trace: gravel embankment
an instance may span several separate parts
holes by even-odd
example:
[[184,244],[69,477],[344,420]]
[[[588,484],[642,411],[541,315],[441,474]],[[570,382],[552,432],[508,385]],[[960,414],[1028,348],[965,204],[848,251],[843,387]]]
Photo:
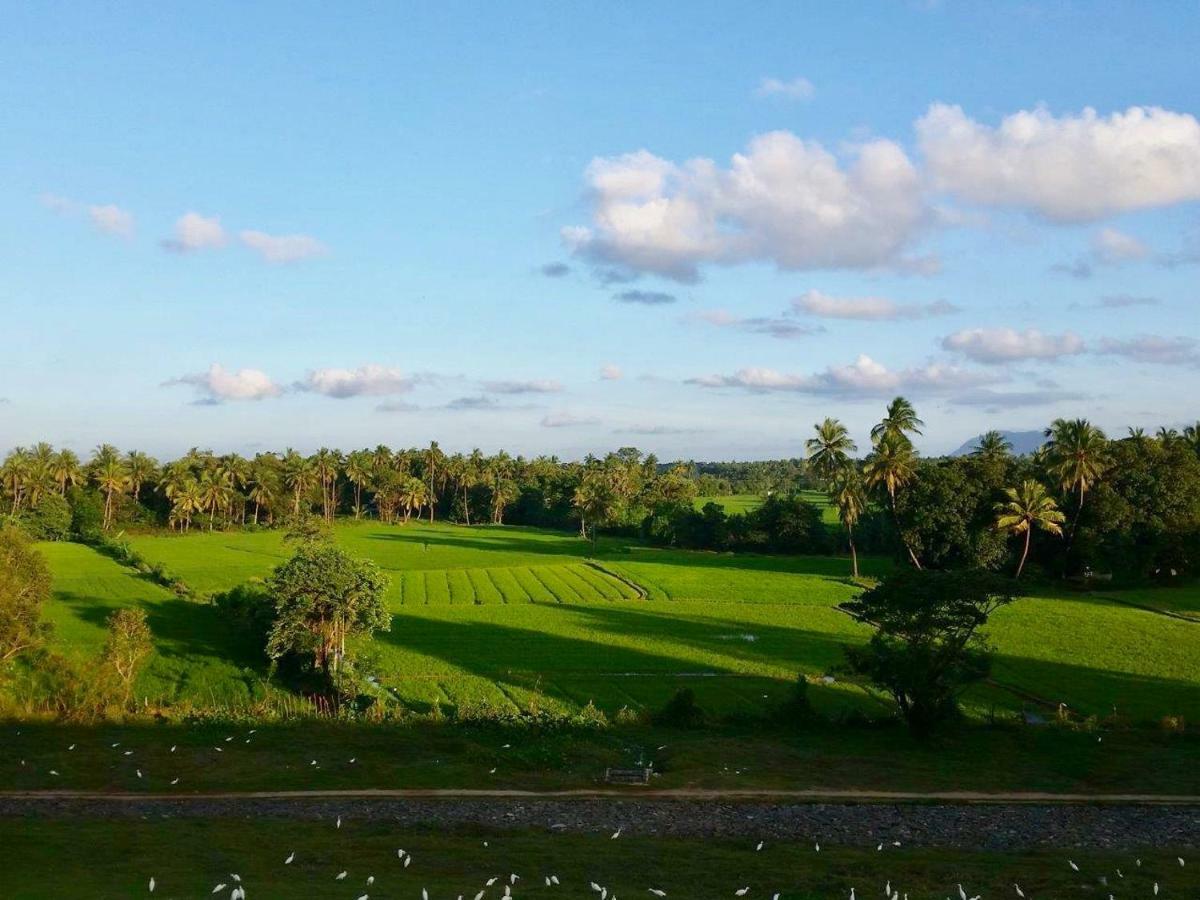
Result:
[[253,798],[126,799],[0,798],[0,817],[124,819],[213,818],[320,820],[361,820],[446,829],[474,826],[501,829],[538,829],[609,834],[621,828],[623,839],[646,835],[816,841],[829,845],[877,846],[879,842],[994,850],[1016,850],[1042,847],[1111,849],[1200,847],[1200,806],[989,804],[779,803],[617,799],[540,800],[536,799],[289,799]]

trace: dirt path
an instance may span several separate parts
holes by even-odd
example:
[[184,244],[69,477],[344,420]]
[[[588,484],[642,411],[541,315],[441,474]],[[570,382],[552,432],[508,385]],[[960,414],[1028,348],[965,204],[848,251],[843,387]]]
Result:
[[625,840],[646,836],[794,841],[885,850],[909,845],[1012,852],[1040,848],[1140,849],[1148,848],[1200,849],[1200,797],[1129,795],[931,793],[834,791],[642,791],[636,790],[543,792],[499,791],[329,791],[198,794],[113,794],[94,792],[0,792],[0,820],[108,820],[219,819],[308,821],[332,828],[339,817],[349,823],[376,823],[398,828],[514,830],[620,835]]

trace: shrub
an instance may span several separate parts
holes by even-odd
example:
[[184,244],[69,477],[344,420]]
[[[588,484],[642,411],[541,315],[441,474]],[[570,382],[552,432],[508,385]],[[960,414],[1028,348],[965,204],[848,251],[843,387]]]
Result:
[[696,704],[694,693],[690,688],[683,688],[678,690],[662,709],[652,717],[653,724],[671,727],[686,728],[694,728],[702,725],[705,717],[703,712]]
[[54,493],[42,494],[36,507],[23,511],[18,519],[18,526],[35,540],[58,541],[69,538],[72,530],[72,513],[69,505],[64,498]]

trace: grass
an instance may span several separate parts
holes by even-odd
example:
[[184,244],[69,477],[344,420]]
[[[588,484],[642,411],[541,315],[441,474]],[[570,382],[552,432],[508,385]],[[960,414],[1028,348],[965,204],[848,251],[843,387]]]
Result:
[[[336,527],[337,541],[352,553],[374,559],[393,579],[388,598],[394,627],[371,642],[368,662],[386,688],[413,710],[486,703],[499,708],[575,710],[591,701],[607,712],[659,708],[680,686],[694,689],[700,705],[714,714],[759,713],[784,700],[798,671],[814,678],[837,672],[845,645],[865,641],[871,632],[836,608],[859,589],[848,581],[846,559],[690,552],[640,547],[618,539],[601,539],[593,561],[589,545],[574,535],[523,528],[412,524],[403,527],[347,522]],[[994,686],[977,689],[966,698],[973,716],[1041,705],[1045,716],[1061,701],[1079,715],[1119,715],[1141,722],[1169,715],[1200,719],[1200,630],[1196,625],[1088,593],[1025,598],[996,616],[987,633],[995,649]],[[107,611],[125,603],[147,608],[159,649],[138,691],[153,698],[237,701],[260,691],[265,662],[208,605],[182,600],[83,546],[44,545],[55,576],[55,597],[46,614],[55,623],[59,647],[81,655],[99,652]],[[130,540],[142,557],[164,565],[200,593],[212,593],[268,574],[290,550],[276,532],[198,533],[186,536],[138,535]],[[813,683],[813,704],[830,715],[885,711],[881,699],[838,677],[833,684]],[[1175,609],[1200,604],[1196,587],[1170,594]],[[877,578],[891,566],[885,559],[862,559],[863,574]],[[1142,593],[1155,603],[1167,603],[1157,591]]]
[[825,790],[1115,792],[1159,794],[1200,794],[1200,740],[1194,735],[1167,735],[1152,731],[1094,733],[1060,728],[966,726],[945,731],[929,742],[916,742],[899,726],[851,727],[817,723],[801,728],[755,728],[733,725],[694,730],[636,726],[608,729],[502,727],[492,724],[351,725],[320,720],[290,723],[105,724],[94,726],[31,722],[0,724],[0,785],[13,790],[83,790],[199,793],[225,791],[396,788],[575,789],[601,787],[605,768],[653,764],[655,788]]
[[[763,499],[759,494],[733,494],[729,495],[703,496],[695,498],[694,505],[698,511],[708,503],[715,503],[723,508],[727,514],[744,514],[752,511],[762,505]],[[831,506],[827,494],[818,490],[801,490],[799,493],[802,499],[820,510],[822,514],[822,519],[826,524],[835,525],[839,524],[836,510]]]
[[[234,884],[230,873],[238,874],[250,897],[322,898],[418,896],[424,888],[432,898],[473,897],[489,878],[520,874],[514,894],[526,897],[598,897],[588,886],[593,881],[608,887],[610,896],[640,897],[653,887],[692,900],[733,897],[734,891],[749,886],[749,897],[813,898],[846,897],[853,886],[860,896],[877,896],[889,881],[894,890],[915,896],[956,896],[958,883],[983,896],[1014,896],[1012,885],[1019,882],[1029,896],[1085,896],[1097,892],[1102,873],[1115,882],[1118,867],[1127,874],[1120,882],[1126,894],[1149,897],[1157,881],[1166,897],[1194,895],[1200,884],[1200,866],[1179,867],[1174,850],[1069,852],[1082,871],[1072,872],[1064,850],[1014,854],[891,846],[878,853],[869,834],[849,845],[827,839],[817,853],[810,842],[768,842],[760,853],[751,840],[680,839],[632,836],[613,841],[607,835],[478,829],[435,830],[347,820],[337,829],[331,821],[188,819],[156,821],[0,821],[0,839],[6,848],[6,865],[0,872],[0,895],[29,899],[74,896],[103,898],[145,896],[150,876],[156,878],[156,896],[209,896],[216,884]],[[406,869],[397,858],[400,847],[414,860]],[[547,887],[544,878],[553,873],[561,884]],[[500,896],[499,881],[487,896]]]

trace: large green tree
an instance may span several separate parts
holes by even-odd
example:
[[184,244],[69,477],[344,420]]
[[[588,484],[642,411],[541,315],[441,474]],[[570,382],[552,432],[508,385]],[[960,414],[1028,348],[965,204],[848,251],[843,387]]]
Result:
[[49,633],[49,626],[42,620],[42,607],[49,598],[51,590],[51,576],[45,560],[24,534],[15,527],[0,527],[0,662],[5,662],[40,645]]

